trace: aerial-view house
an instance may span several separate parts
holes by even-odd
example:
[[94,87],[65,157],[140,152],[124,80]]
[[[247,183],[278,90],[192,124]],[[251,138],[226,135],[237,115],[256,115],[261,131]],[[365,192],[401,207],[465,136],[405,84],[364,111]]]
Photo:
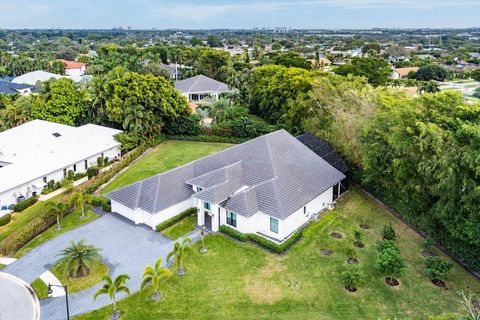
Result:
[[220,94],[232,91],[227,84],[210,78],[206,76],[202,75],[198,75],[187,79],[181,80],[175,82],[175,87],[187,98],[189,102],[200,102],[205,100],[210,99],[215,101],[219,99]]
[[40,194],[50,180],[59,181],[66,177],[69,170],[78,173],[84,172],[91,166],[95,165],[98,157],[113,159],[120,156],[120,143],[114,139],[114,135],[122,131],[91,124],[76,127],[40,120],[34,120],[0,133],[0,209],[5,210],[19,201]]
[[284,130],[279,130],[225,150],[111,192],[106,195],[111,200],[112,210],[138,224],[145,224],[153,228],[160,223],[191,207],[197,207],[197,224],[213,231],[218,231],[221,225],[226,225],[245,233],[255,233],[277,242],[282,242],[320,212],[330,207],[334,201],[344,190],[340,185],[346,176],[301,142]]

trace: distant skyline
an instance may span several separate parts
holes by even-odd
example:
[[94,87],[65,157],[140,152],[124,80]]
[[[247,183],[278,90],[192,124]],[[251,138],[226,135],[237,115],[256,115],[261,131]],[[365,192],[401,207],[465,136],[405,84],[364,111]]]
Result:
[[0,28],[5,29],[24,28],[107,29],[120,26],[125,28],[129,26],[133,29],[199,29],[228,28],[233,29],[261,27],[322,28],[344,28],[348,29],[369,28],[451,28],[479,27],[480,0],[303,0],[297,1],[275,0],[250,1],[206,0],[199,1],[131,0],[78,0],[74,1],[62,0],[0,0]]

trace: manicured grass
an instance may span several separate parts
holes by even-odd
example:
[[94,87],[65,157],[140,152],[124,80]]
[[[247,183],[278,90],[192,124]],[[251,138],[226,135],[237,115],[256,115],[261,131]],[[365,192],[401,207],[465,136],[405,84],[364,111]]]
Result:
[[108,192],[154,175],[182,165],[197,159],[219,151],[231,146],[231,144],[217,143],[210,143],[183,141],[166,141],[161,143],[152,151],[131,165],[129,169],[120,175],[103,190],[103,193]]
[[169,238],[174,240],[179,238],[194,230],[197,220],[197,215],[193,215],[186,218],[167,228],[161,232],[163,234]]
[[4,268],[5,266],[6,265],[0,264],[0,269]]
[[48,297],[48,286],[39,278],[38,278],[31,283],[31,287],[33,288],[36,293],[38,298],[41,299],[49,298]]
[[[283,256],[272,255],[253,245],[240,243],[218,234],[206,237],[205,241],[208,251],[204,256],[197,252],[201,243],[194,244],[194,251],[185,262],[187,273],[184,277],[174,276],[162,282],[160,290],[164,299],[154,303],[150,298],[151,291],[138,292],[120,302],[119,307],[124,313],[123,319],[283,319],[421,319],[428,315],[461,311],[457,291],[479,292],[480,282],[456,264],[447,281],[448,291],[435,287],[423,273],[422,239],[412,230],[354,188],[340,200],[337,209],[325,213],[318,222],[314,222],[306,229],[304,238]],[[381,227],[391,222],[397,232],[397,241],[407,264],[405,276],[400,278],[401,286],[394,288],[387,286],[382,275],[375,269],[376,249],[381,239]],[[368,281],[355,293],[347,293],[338,274],[346,267],[347,251],[353,247],[353,232],[365,221],[372,228],[363,231],[365,248],[357,250],[360,263],[358,267],[365,272]],[[85,320],[106,319],[111,311],[111,306],[75,318]],[[328,248],[334,252],[331,256],[320,255],[320,248]],[[342,233],[344,238],[337,240],[328,235],[334,231]]]
[[18,258],[39,245],[61,234],[74,229],[99,217],[93,211],[85,209],[85,215],[86,217],[82,219],[80,218],[81,212],[77,210],[64,217],[60,222],[61,228],[59,231],[56,224],[51,227],[28,243],[15,253],[14,257]]
[[80,291],[93,286],[101,282],[104,275],[108,274],[109,269],[107,265],[100,261],[95,262],[91,263],[89,275],[85,277],[77,278],[68,277],[68,275],[64,270],[64,265],[60,264],[55,266],[50,270],[59,280],[62,284],[68,286],[69,293]]

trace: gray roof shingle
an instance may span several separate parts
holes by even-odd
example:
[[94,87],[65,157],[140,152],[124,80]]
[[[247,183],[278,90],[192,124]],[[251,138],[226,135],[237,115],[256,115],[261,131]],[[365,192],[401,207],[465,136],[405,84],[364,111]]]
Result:
[[229,86],[222,82],[215,80],[203,75],[199,75],[183,80],[179,80],[175,82],[175,87],[179,90],[184,93],[201,92],[226,92],[230,91]]
[[161,174],[108,193],[107,197],[132,209],[139,207],[148,212],[155,213],[187,199],[194,194],[191,185],[200,186],[203,190],[195,194],[197,198],[213,203],[220,203],[226,209],[248,217],[259,211],[278,218],[283,219],[299,209],[332,186],[345,178],[344,175],[284,130],[279,130],[222,151]]

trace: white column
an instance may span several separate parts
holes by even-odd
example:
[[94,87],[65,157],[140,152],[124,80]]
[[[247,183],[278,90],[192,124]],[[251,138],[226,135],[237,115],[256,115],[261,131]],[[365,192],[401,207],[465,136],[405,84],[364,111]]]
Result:
[[212,230],[213,232],[217,232],[219,229],[219,206],[215,204],[213,204],[211,205],[212,221]]
[[203,202],[199,200],[197,200],[197,223],[199,226],[203,226],[205,224],[205,220],[204,213],[201,206],[202,206]]

